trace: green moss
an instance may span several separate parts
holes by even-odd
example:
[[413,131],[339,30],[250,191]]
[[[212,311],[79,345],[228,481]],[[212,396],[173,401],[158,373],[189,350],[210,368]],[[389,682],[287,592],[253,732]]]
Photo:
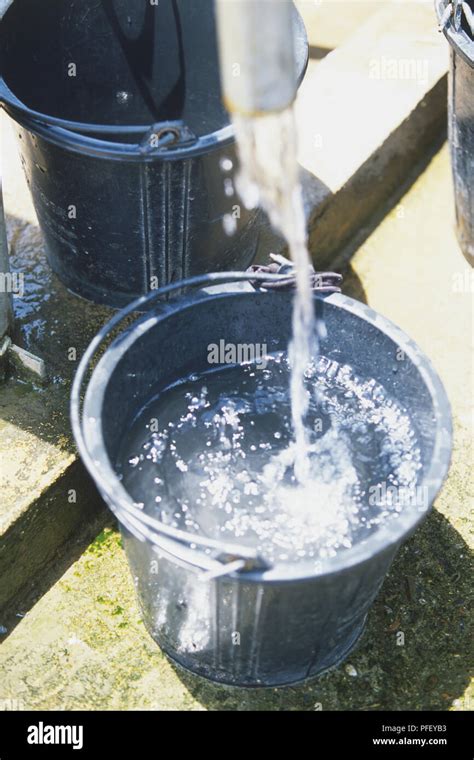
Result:
[[100,557],[105,552],[112,551],[121,547],[121,540],[120,533],[113,528],[108,527],[101,531],[92,544],[87,549],[86,554],[92,555],[95,557]]

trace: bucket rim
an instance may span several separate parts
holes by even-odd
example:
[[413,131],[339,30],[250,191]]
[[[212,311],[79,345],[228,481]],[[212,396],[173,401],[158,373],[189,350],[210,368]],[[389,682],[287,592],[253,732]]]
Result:
[[64,150],[91,158],[110,160],[119,160],[123,162],[148,163],[159,161],[171,161],[184,160],[200,156],[220,147],[224,147],[235,142],[235,131],[233,125],[229,124],[217,131],[197,138],[194,142],[173,147],[159,148],[149,152],[143,152],[140,143],[120,143],[89,136],[58,126],[49,125],[5,104],[4,109],[13,120],[17,124],[33,134]]
[[[457,31],[451,16],[443,25],[442,30],[446,38],[455,52],[472,68],[474,68],[474,41],[466,32],[462,27]],[[451,3],[451,0],[435,0],[435,8],[439,24],[441,25],[445,13]]]
[[[399,327],[367,305],[336,292],[322,299],[331,305],[350,313],[379,330],[399,346],[417,369],[432,401],[436,424],[431,461],[420,484],[426,488],[427,498],[424,506],[408,506],[395,518],[385,523],[363,541],[335,556],[321,560],[318,568],[313,561],[297,563],[282,563],[226,574],[227,580],[279,583],[309,580],[346,571],[355,566],[371,560],[381,553],[396,549],[416,528],[429,511],[446,477],[451,460],[452,428],[450,405],[444,386],[428,358],[415,342]],[[114,501],[124,498],[136,513],[136,519],[143,518],[143,513],[135,506],[131,496],[122,485],[108,457],[102,433],[101,414],[108,379],[122,357],[141,335],[160,321],[205,301],[242,296],[242,291],[214,292],[199,291],[166,303],[163,309],[145,312],[112,341],[94,369],[89,380],[84,404],[83,417],[95,420],[92,427],[86,424],[78,436],[78,425],[81,421],[74,406],[77,402],[77,380],[85,366],[79,367],[75,378],[71,404],[73,430],[80,453],[104,498],[123,526],[128,527],[122,513],[114,507]],[[254,279],[254,274],[243,278],[241,273],[223,273],[212,278],[208,285],[226,281],[240,275],[239,279]],[[182,549],[172,542],[166,545],[163,552],[177,561]],[[194,549],[189,550],[202,556],[202,551]],[[93,445],[90,440],[92,435],[96,437]],[[129,306],[121,312],[130,313]],[[96,466],[89,467],[92,459]]]

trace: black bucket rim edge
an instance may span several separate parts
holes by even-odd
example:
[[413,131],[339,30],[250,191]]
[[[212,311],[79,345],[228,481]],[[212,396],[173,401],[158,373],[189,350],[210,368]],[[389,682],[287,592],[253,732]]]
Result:
[[[140,143],[122,143],[103,140],[67,128],[68,123],[88,127],[92,131],[97,125],[84,125],[64,119],[53,117],[54,124],[47,124],[48,115],[36,113],[16,97],[0,73],[0,104],[12,120],[29,131],[59,147],[66,148],[72,152],[89,157],[141,162],[150,162],[158,160],[172,161],[177,159],[190,158],[201,155],[218,146],[224,146],[235,141],[235,131],[230,114],[226,125],[205,135],[200,136],[190,144],[172,146],[165,149],[156,149],[147,153],[141,150]],[[294,12],[295,48],[297,71],[297,92],[303,81],[309,62],[309,43],[307,29],[299,9],[293,0]],[[123,134],[133,134],[143,126],[143,135],[154,125],[147,125],[128,125],[123,128]],[[13,2],[0,17],[0,28],[4,18],[12,6]]]
[[235,143],[235,131],[233,124],[229,124],[217,131],[201,137],[194,142],[176,147],[160,148],[147,152],[141,151],[139,143],[117,143],[83,135],[57,126],[51,126],[20,112],[16,109],[4,104],[3,108],[13,122],[30,132],[64,150],[91,158],[142,163],[158,161],[169,161],[184,160],[202,155],[215,148]]
[[[442,30],[445,37],[454,51],[472,68],[474,68],[474,42],[466,33],[463,29],[456,31],[451,21]],[[449,4],[450,0],[435,0],[435,8],[439,24],[440,23],[444,12]]]
[[[367,305],[342,294],[333,294],[323,299],[335,306],[349,312],[378,329],[394,342],[399,345],[416,367],[431,397],[436,419],[436,432],[430,464],[421,484],[426,487],[428,496],[427,503],[421,508],[412,507],[384,525],[365,540],[338,556],[323,560],[321,569],[314,568],[314,563],[279,564],[267,569],[247,571],[243,574],[236,572],[225,576],[229,580],[263,582],[290,582],[306,580],[342,572],[362,563],[387,550],[394,549],[407,539],[429,512],[450,468],[452,448],[452,418],[449,400],[443,385],[431,362],[415,341],[390,320],[383,316]],[[110,507],[119,492],[133,506],[133,500],[121,483],[106,453],[101,430],[95,429],[101,449],[101,478],[96,477],[98,473],[90,470],[87,457],[83,455],[81,437],[77,430],[78,416],[74,405],[77,400],[77,379],[80,367],[78,367],[71,397],[71,411],[73,431],[80,452],[90,473]],[[238,291],[222,293],[207,293],[200,289],[194,293],[195,298],[185,297],[165,306],[158,314],[156,310],[141,315],[132,325],[144,324],[151,319],[163,319],[185,307],[191,308],[196,300],[210,300],[241,295]],[[112,340],[111,347],[122,337],[121,352],[117,352],[113,365],[137,338],[129,332],[124,340],[122,333]],[[94,369],[87,383],[87,393],[95,374],[105,368],[103,362],[112,364],[109,346]],[[86,408],[98,410],[101,406],[105,391],[104,386],[94,394],[93,403]],[[236,275],[245,280],[242,273],[219,273],[218,281]],[[103,475],[105,471],[111,476],[113,487],[104,487]],[[130,306],[120,311],[129,313]],[[97,442],[94,447],[95,452],[100,446]],[[140,517],[140,509],[133,507]],[[191,549],[190,551],[202,554],[199,550]],[[200,279],[206,279],[210,275],[203,275]],[[207,284],[216,284],[215,280]],[[120,523],[120,516],[115,512]]]

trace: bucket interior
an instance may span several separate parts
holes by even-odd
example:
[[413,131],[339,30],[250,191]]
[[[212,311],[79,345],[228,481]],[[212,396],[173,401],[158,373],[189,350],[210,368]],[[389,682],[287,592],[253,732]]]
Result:
[[[246,293],[242,292],[195,299],[172,307],[166,317],[146,316],[141,318],[141,327],[133,325],[112,345],[100,361],[88,387],[84,409],[85,431],[88,447],[96,461],[107,461],[117,473],[117,461],[121,444],[129,432],[132,424],[149,401],[170,385],[189,376],[208,370],[208,345],[224,338],[227,342],[264,343],[270,352],[286,350],[291,330],[292,293]],[[447,467],[449,453],[436,472],[437,483],[433,483],[433,462],[435,442],[439,437],[439,413],[435,410],[436,389],[430,390],[415,361],[408,354],[402,362],[396,361],[400,344],[383,329],[331,301],[320,301],[327,330],[327,339],[321,344],[321,352],[325,357],[350,366],[360,379],[375,379],[408,414],[415,430],[420,452],[421,467],[418,473],[418,484],[422,484],[430,471],[431,487],[437,490]],[[421,519],[419,505],[409,504],[403,507],[403,518],[396,530],[404,534]],[[101,419],[101,436],[97,436],[97,426],[87,421]]]
[[0,51],[0,71],[11,91],[31,109],[57,117],[80,122],[109,125],[151,124],[165,120],[181,120],[198,136],[215,132],[229,124],[229,117],[222,106],[214,13],[214,0],[160,0],[156,5],[146,1],[126,0],[15,0],[1,22]]

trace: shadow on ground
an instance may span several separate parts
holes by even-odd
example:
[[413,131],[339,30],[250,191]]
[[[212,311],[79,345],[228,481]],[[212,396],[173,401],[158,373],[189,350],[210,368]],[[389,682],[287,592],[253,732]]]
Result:
[[466,544],[443,516],[434,510],[425,523],[400,551],[369,616],[367,628],[357,647],[343,665],[332,671],[298,686],[266,689],[243,689],[217,685],[191,674],[173,663],[176,673],[195,698],[210,710],[446,710],[466,689],[474,672],[474,655],[472,631],[473,556]]

